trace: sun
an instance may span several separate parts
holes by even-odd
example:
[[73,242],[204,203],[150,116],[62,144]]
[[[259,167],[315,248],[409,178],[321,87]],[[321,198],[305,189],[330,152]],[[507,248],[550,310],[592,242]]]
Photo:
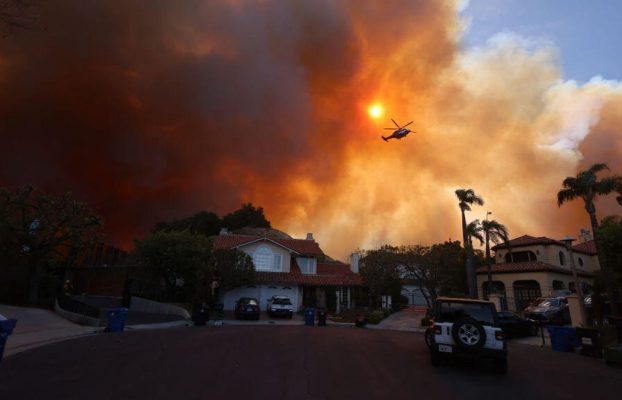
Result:
[[382,105],[378,103],[376,103],[369,106],[368,111],[369,116],[373,119],[377,119],[381,117],[382,116],[384,111]]

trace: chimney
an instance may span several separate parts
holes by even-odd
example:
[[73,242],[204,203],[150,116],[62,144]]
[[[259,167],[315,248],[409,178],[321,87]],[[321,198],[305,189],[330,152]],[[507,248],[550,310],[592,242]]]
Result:
[[307,233],[306,240],[312,241],[314,240],[313,235],[312,233]]
[[358,252],[354,252],[351,254],[350,261],[350,268],[353,273],[358,274],[359,272],[359,262],[360,256]]
[[229,234],[228,229],[225,227],[221,228],[221,229],[219,234],[221,235],[225,235]]

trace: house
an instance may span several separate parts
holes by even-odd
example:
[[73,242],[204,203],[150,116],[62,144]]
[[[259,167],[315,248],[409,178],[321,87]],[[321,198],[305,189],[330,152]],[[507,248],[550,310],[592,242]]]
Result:
[[[600,270],[595,243],[591,238],[583,236],[583,242],[572,246],[572,258],[564,242],[546,237],[535,237],[527,235],[510,240],[508,244],[500,244],[493,247],[495,264],[492,265],[492,285],[496,293],[501,294],[503,307],[515,311],[521,311],[537,298],[550,295],[552,291],[561,290],[567,290],[575,292],[575,285],[571,267],[572,261],[583,289],[589,289],[593,280],[594,272]],[[490,291],[488,283],[487,265],[477,269],[477,281],[479,297],[485,299]]]
[[233,310],[237,299],[241,297],[253,297],[259,300],[260,308],[264,311],[268,299],[274,295],[284,295],[290,297],[295,309],[299,311],[306,307],[326,308],[330,311],[338,312],[355,306],[355,300],[364,288],[359,272],[358,255],[353,255],[351,265],[335,261],[325,255],[311,233],[304,239],[294,239],[282,233],[274,235],[271,230],[262,230],[257,234],[236,234],[223,229],[219,235],[214,238],[214,249],[236,249],[247,253],[253,260],[256,271],[256,284],[230,290],[221,295],[225,310]]

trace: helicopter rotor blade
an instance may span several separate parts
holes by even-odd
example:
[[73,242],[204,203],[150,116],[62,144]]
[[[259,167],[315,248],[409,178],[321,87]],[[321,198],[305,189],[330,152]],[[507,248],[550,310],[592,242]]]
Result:
[[386,130],[391,130],[395,131],[397,129],[393,128],[383,128]]
[[396,125],[398,129],[401,128],[394,120],[394,119],[391,118],[391,121]]
[[414,121],[414,120],[408,123],[401,128],[403,128],[413,123]]

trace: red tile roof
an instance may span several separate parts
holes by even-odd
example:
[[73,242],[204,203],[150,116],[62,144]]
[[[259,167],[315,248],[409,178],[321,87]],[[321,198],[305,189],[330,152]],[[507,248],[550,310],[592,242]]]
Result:
[[[493,273],[499,274],[508,273],[541,272],[552,272],[565,274],[569,275],[572,274],[571,270],[539,261],[534,261],[530,262],[504,263],[493,264],[491,269]],[[593,273],[585,270],[581,270],[577,269],[577,275],[585,277],[593,277]],[[477,268],[477,274],[479,275],[487,273],[487,266]]]
[[220,249],[225,248],[229,249],[259,241],[268,241],[301,255],[311,255],[320,256],[324,254],[317,242],[313,240],[297,239],[289,239],[266,237],[251,235],[229,234],[222,234],[215,237],[214,242],[214,249]]
[[329,263],[318,263],[317,268],[317,274],[303,274],[294,259],[292,259],[291,268],[291,273],[275,272],[256,272],[256,281],[259,283],[270,283],[293,284],[307,286],[359,286],[363,285],[361,276],[351,272],[348,265],[339,262]]
[[[563,242],[559,241],[543,236],[539,237],[535,237],[527,235],[524,235],[517,238],[510,240],[509,244],[512,248],[525,246],[536,245],[540,244],[545,245],[557,244],[563,246],[565,246]],[[502,249],[509,247],[504,243],[492,247],[493,250]]]
[[598,254],[595,242],[594,240],[589,240],[589,241],[577,244],[572,247],[573,251],[579,252],[591,255],[596,255]]

